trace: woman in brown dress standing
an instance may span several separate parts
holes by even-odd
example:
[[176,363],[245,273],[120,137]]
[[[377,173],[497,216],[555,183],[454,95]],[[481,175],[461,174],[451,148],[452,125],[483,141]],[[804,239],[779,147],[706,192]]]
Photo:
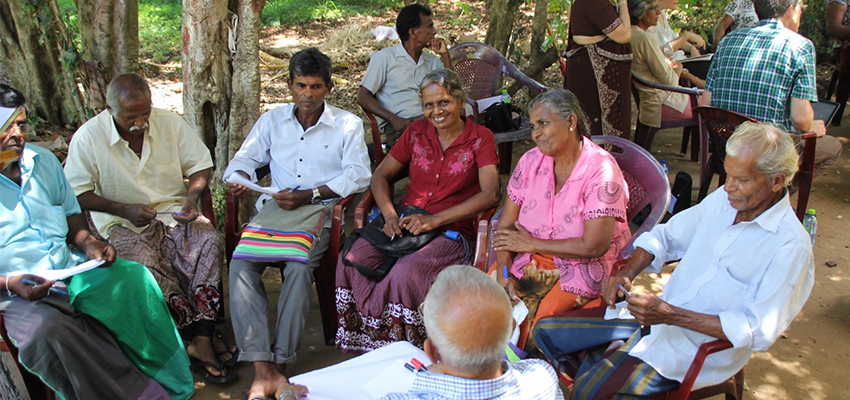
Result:
[[631,139],[631,104],[630,95],[631,75],[630,71],[632,55],[629,43],[631,38],[629,13],[626,0],[621,0],[615,5],[615,0],[574,0],[570,10],[570,23],[567,49],[563,52],[567,62],[564,87],[575,93],[587,115],[591,135],[609,135]]

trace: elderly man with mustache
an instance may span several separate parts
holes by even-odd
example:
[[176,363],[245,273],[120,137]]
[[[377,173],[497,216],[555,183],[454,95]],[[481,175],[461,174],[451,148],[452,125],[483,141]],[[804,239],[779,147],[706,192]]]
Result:
[[[221,241],[214,227],[198,210],[198,201],[207,184],[213,164],[209,151],[200,138],[178,114],[152,107],[149,84],[139,74],[125,73],[116,76],[107,87],[107,109],[81,126],[71,140],[65,172],[82,208],[90,211],[95,227],[117,250],[119,256],[147,266],[161,288],[181,335],[188,343],[186,349],[193,362],[192,369],[210,382],[223,383],[237,379],[236,373],[225,368],[236,363],[235,351],[214,334],[214,324],[221,300],[220,288],[223,250]],[[183,181],[188,177],[188,187]]]

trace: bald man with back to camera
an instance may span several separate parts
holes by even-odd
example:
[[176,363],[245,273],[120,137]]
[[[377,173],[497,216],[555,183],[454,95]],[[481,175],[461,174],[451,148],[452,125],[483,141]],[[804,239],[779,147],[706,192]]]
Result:
[[541,360],[525,360],[509,364],[503,361],[504,352],[514,326],[511,303],[503,287],[482,272],[471,267],[455,265],[448,268],[439,274],[423,303],[422,312],[428,336],[423,348],[433,364],[425,371],[419,372],[410,390],[406,393],[387,394],[383,400],[412,399],[452,399],[465,398],[488,399],[563,399],[556,376],[550,365]]

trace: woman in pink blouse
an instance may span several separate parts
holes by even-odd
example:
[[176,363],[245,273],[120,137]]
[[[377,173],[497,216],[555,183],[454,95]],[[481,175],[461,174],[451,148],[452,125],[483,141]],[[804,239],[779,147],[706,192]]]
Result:
[[[631,237],[626,216],[628,190],[621,171],[612,156],[589,139],[586,118],[575,95],[568,90],[560,89],[540,94],[529,103],[533,139],[538,146],[525,153],[519,161],[508,184],[506,199],[493,241],[499,271],[498,280],[503,283],[502,268],[508,265],[511,275],[521,280],[532,263],[537,269],[558,270],[559,281],[542,299],[533,320],[574,309],[590,303],[602,305],[599,297],[602,281],[608,277],[619,252]],[[521,336],[519,345],[523,345],[525,334]]]

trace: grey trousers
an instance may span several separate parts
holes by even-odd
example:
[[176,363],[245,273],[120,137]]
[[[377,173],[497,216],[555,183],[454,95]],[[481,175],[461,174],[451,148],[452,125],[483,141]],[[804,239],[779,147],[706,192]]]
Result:
[[16,296],[11,297],[4,295],[0,299],[0,308],[9,337],[18,346],[20,362],[66,399],[146,399],[169,400],[169,396],[159,384],[137,369],[122,352],[109,330],[93,317],[75,311],[69,302],[68,296],[54,294],[36,301],[29,301]]
[[329,244],[330,229],[322,229],[320,240],[315,243],[308,263],[287,262],[283,270],[283,281],[277,306],[277,317],[273,338],[270,334],[268,316],[268,298],[261,278],[264,271],[271,264],[236,259],[231,261],[229,269],[231,318],[236,342],[240,351],[238,359],[243,362],[265,361],[280,364],[294,361],[296,349],[300,343],[307,318],[312,295],[313,273]]

